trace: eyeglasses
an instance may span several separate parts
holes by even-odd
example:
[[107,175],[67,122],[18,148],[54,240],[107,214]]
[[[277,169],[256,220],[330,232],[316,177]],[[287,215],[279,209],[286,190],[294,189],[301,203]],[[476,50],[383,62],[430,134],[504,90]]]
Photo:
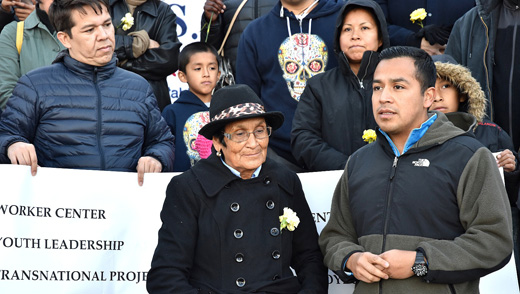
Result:
[[241,143],[246,141],[250,138],[250,134],[254,134],[255,139],[264,139],[270,136],[272,132],[272,127],[268,126],[266,127],[262,127],[258,128],[251,132],[248,132],[243,130],[239,130],[230,134],[228,133],[223,133],[224,136],[230,140],[237,143]]

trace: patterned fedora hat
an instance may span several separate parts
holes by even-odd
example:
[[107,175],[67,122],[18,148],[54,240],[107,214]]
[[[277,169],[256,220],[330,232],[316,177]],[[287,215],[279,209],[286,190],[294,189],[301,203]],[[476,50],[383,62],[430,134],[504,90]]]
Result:
[[277,129],[283,124],[284,118],[283,113],[276,111],[270,112],[266,112],[263,104],[254,91],[247,85],[238,84],[228,86],[220,89],[215,92],[212,98],[209,111],[210,118],[210,122],[200,129],[199,133],[206,138],[211,140],[215,134],[223,128],[229,123],[234,121],[258,117],[264,117],[268,126],[271,126],[273,130]]

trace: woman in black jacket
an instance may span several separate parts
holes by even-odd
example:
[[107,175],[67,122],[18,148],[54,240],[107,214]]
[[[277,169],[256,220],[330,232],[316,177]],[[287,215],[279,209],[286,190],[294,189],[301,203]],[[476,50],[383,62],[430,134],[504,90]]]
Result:
[[213,139],[213,152],[208,159],[201,160],[189,170],[171,180],[166,192],[166,197],[161,216],[163,224],[159,232],[159,240],[147,278],[148,293],[208,293],[223,294],[236,293],[291,294],[298,293],[326,294],[328,285],[327,270],[323,264],[323,257],[318,245],[318,236],[313,218],[297,175],[278,163],[266,158],[270,133],[282,125],[284,119],[281,112],[265,112],[262,102],[247,85],[232,85],[215,92],[210,108],[211,121],[198,132],[208,139]]
[[373,74],[378,61],[378,52],[390,46],[384,14],[378,4],[371,0],[350,0],[342,9],[336,22],[335,43],[334,48],[338,58],[339,66],[314,77],[309,80],[299,102],[292,125],[291,144],[293,155],[305,168],[311,171],[336,170],[343,169],[350,154],[366,144],[362,141],[363,130],[377,126],[373,117],[371,100]]
[[[177,38],[176,27],[176,17],[169,5],[159,0],[110,0],[111,15],[116,31],[116,46],[115,50],[118,60],[118,65],[122,68],[136,73],[144,77],[152,86],[161,111],[171,103],[170,95],[166,77],[178,70],[178,57],[181,44]],[[133,16],[133,24],[127,30],[122,24],[122,19],[128,12]]]

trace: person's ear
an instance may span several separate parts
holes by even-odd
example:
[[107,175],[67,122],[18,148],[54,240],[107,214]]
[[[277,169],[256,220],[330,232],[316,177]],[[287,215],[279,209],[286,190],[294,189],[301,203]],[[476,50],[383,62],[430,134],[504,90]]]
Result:
[[459,103],[462,103],[466,101],[467,99],[467,94],[459,94]]
[[223,146],[220,141],[218,137],[216,136],[214,136],[212,140],[214,149],[218,152],[222,150],[223,148]]
[[436,96],[436,91],[435,87],[430,87],[424,92],[423,99],[423,107],[427,109],[429,109],[432,104],[433,103]]
[[187,77],[185,73],[181,71],[178,71],[178,77],[181,82],[186,83],[187,83]]
[[71,37],[66,33],[62,31],[61,31],[57,33],[57,37],[60,42],[62,43],[65,48],[70,49],[71,47],[71,45],[70,41]]

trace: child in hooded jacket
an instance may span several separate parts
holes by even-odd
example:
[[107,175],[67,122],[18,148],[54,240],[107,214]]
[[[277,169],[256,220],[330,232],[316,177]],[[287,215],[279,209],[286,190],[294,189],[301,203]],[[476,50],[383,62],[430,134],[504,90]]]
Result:
[[[514,150],[513,142],[509,135],[498,125],[485,118],[487,101],[480,85],[467,68],[459,64],[449,55],[438,55],[432,57],[435,62],[437,71],[436,92],[436,97],[430,109],[440,111],[446,114],[455,125],[474,134],[477,139],[492,152],[500,152],[496,157],[498,167],[503,167],[505,184],[511,207],[513,219],[513,230],[514,252],[518,274],[520,271],[520,254],[518,240],[520,214],[516,204],[519,196],[520,174],[518,163],[518,154]],[[456,121],[448,114],[454,112],[468,112],[467,121]]]
[[472,77],[471,72],[463,66],[458,64],[450,55],[437,55],[432,58],[435,62],[437,71],[436,92],[436,97],[430,109],[440,111],[444,113],[459,112],[465,112],[470,114],[476,118],[477,125],[469,125],[472,121],[460,122],[451,121],[456,125],[466,130],[471,130],[477,139],[492,152],[500,152],[497,156],[497,161],[498,167],[503,167],[506,186],[512,207],[516,203],[518,196],[518,186],[520,173],[517,162],[518,154],[514,152],[514,148],[512,140],[506,132],[498,125],[485,118],[487,102],[485,95],[476,79]]

